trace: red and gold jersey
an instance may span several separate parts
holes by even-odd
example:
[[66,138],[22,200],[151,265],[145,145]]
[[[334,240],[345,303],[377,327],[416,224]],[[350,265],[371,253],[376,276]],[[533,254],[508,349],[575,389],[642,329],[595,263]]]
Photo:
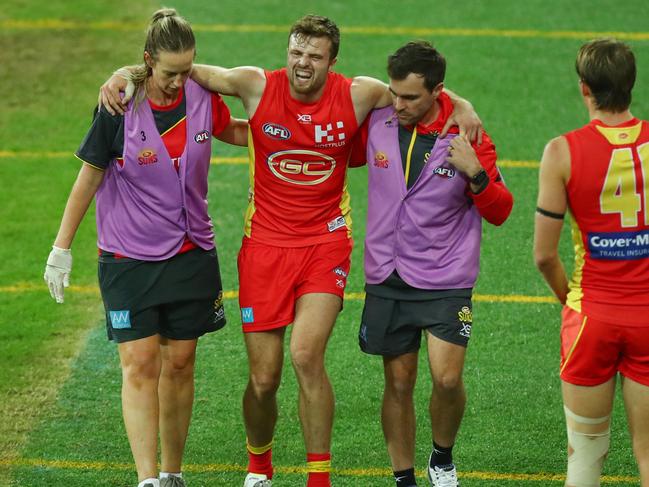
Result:
[[618,126],[607,126],[596,120],[581,128],[565,135],[570,148],[571,172],[567,188],[570,210],[573,216],[573,240],[575,248],[575,267],[566,304],[577,311],[601,320],[636,325],[649,325],[649,123],[634,119]]
[[351,215],[346,180],[346,172],[353,137],[358,129],[351,97],[351,80],[336,73],[329,73],[322,97],[314,104],[304,104],[291,98],[286,68],[266,73],[266,86],[259,105],[249,123],[249,157],[250,199],[245,222],[245,235],[261,243],[286,247],[306,246],[351,237]]

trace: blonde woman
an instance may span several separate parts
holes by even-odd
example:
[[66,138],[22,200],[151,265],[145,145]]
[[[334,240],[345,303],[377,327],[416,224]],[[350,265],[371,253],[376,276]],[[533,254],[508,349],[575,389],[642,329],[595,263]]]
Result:
[[[135,96],[123,115],[112,115],[101,107],[76,155],[83,163],[67,203],[58,234],[47,262],[45,275],[52,297],[62,303],[72,265],[71,246],[75,233],[92,199],[96,197],[100,287],[105,307],[108,338],[117,342],[122,372],[122,407],[126,430],[138,473],[139,487],[181,487],[185,485],[181,471],[182,457],[190,421],[194,394],[194,364],[197,339],[204,334],[219,329],[225,325],[220,274],[211,221],[207,211],[207,185],[212,135],[228,143],[246,145],[246,121],[233,119],[219,95],[207,91],[189,79],[195,55],[195,40],[190,24],[172,9],[162,9],[154,13],[148,28],[144,54],[144,65],[137,79]],[[161,473],[157,466],[158,435],[161,449]]]

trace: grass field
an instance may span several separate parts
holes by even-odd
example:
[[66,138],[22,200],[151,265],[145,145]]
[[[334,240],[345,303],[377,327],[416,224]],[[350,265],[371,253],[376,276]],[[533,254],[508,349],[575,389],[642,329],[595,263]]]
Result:
[[[558,380],[559,309],[532,264],[531,249],[538,160],[548,139],[586,122],[573,65],[578,46],[588,39],[611,31],[628,40],[635,50],[639,68],[632,110],[637,117],[649,118],[649,38],[646,2],[502,0],[464,2],[438,1],[235,1],[203,2],[181,0],[169,3],[193,22],[198,38],[198,61],[227,66],[256,65],[274,69],[283,65],[288,26],[303,13],[315,12],[333,17],[343,30],[337,70],[347,75],[365,74],[385,79],[385,56],[410,38],[431,39],[448,58],[447,85],[473,102],[498,148],[503,174],[516,199],[513,214],[503,228],[484,227],[481,275],[476,290],[475,325],[465,371],[469,402],[455,452],[464,487],[563,485],[565,439]],[[53,303],[42,280],[43,267],[79,163],[71,156],[88,127],[99,84],[118,66],[139,61],[147,17],[159,4],[152,2],[6,0],[0,13],[0,76],[6,96],[0,119],[0,358],[0,486],[129,486],[137,484],[121,419],[119,397],[120,375],[115,347],[106,341],[96,278],[95,230],[92,215],[87,217],[75,241],[72,284],[63,306]],[[247,193],[247,166],[219,158],[244,158],[244,151],[215,143],[216,162],[210,174],[210,200],[225,285],[229,326],[199,342],[195,412],[186,453],[187,477],[191,486],[240,486],[245,459],[240,403],[247,371],[235,293],[237,289],[236,260]],[[334,436],[334,486],[393,486],[379,421],[382,374],[380,359],[359,353],[356,335],[362,304],[362,245],[365,209],[365,169],[350,172],[356,245],[345,307],[338,320],[326,358],[338,400]],[[304,486],[304,452],[297,418],[295,378],[288,365],[280,393],[280,416],[275,443],[276,485]],[[611,451],[605,469],[604,485],[639,485],[630,446],[623,407],[616,402]],[[419,414],[417,462],[422,469],[429,451],[430,435],[426,412],[430,382],[423,362],[416,396]],[[226,99],[235,114],[244,115],[237,99]],[[572,253],[565,238],[561,249],[568,262]]]

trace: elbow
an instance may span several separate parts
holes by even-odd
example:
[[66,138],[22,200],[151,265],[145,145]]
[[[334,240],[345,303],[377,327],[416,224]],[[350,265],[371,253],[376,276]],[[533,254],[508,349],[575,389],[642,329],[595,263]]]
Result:
[[502,225],[509,217],[512,211],[514,202],[513,195],[507,190],[505,201],[503,205],[502,218],[496,225]]
[[513,198],[510,192],[507,198],[502,199],[498,211],[491,214],[483,215],[487,221],[491,224],[495,226],[499,226],[503,225],[510,215],[512,211],[513,207]]
[[558,254],[555,252],[545,252],[535,248],[534,255],[534,262],[536,266],[541,273],[544,273],[555,267],[556,263],[558,260]]

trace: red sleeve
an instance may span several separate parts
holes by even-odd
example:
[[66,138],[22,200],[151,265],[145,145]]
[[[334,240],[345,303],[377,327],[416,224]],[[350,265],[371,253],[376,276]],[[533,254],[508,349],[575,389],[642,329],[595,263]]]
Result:
[[506,186],[502,178],[499,170],[496,164],[497,157],[494,144],[487,134],[483,132],[483,140],[481,145],[477,147],[474,145],[478,159],[489,176],[489,182],[485,189],[476,195],[469,188],[467,193],[473,200],[481,216],[490,223],[494,225],[500,225],[505,222],[511,212],[513,205],[513,196]]
[[348,167],[360,167],[366,164],[366,158],[368,135],[369,117],[369,114],[359,129],[352,140],[352,144],[350,157]]
[[229,109],[219,94],[213,92],[211,93],[212,115],[212,121],[213,125],[212,130],[212,135],[216,137],[226,128],[230,121],[230,111]]

